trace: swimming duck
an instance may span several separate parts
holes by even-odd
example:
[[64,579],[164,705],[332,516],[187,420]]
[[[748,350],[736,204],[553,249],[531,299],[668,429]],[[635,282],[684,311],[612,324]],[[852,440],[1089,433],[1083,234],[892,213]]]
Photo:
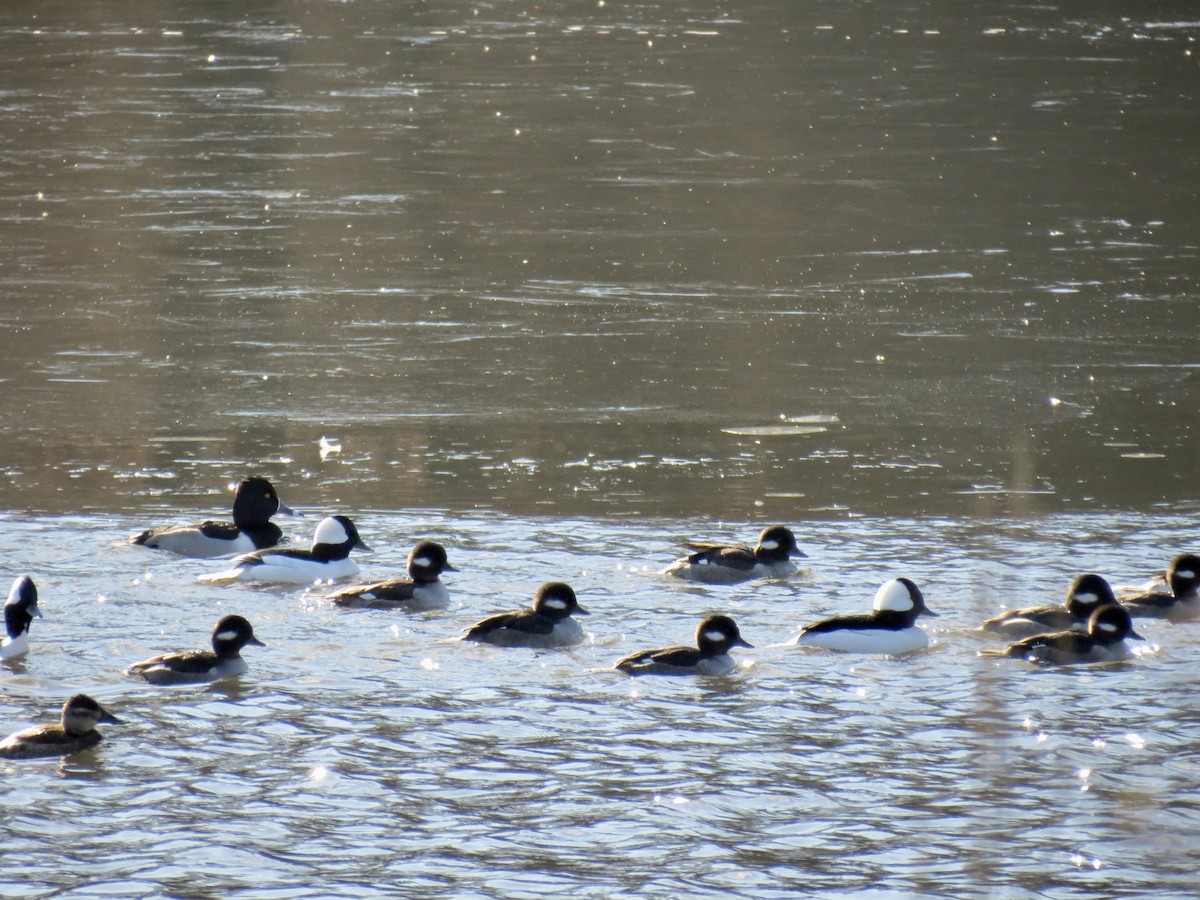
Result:
[[1114,603],[1102,606],[1095,610],[1089,620],[1086,633],[1070,630],[1031,636],[1011,644],[1002,651],[981,654],[991,656],[999,655],[1058,665],[1117,661],[1130,658],[1131,653],[1124,642],[1126,638],[1144,640],[1133,628],[1129,613],[1123,606]]
[[14,581],[4,608],[6,634],[0,641],[0,657],[5,659],[18,657],[27,654],[30,648],[29,641],[29,628],[34,617],[42,617],[38,605],[38,592],[33,580],[28,576],[20,576]]
[[678,646],[640,651],[626,656],[614,664],[614,668],[633,676],[658,674],[668,675],[724,676],[734,671],[735,663],[729,652],[734,645],[753,649],[753,645],[743,639],[734,620],[726,615],[711,615],[701,621],[696,632],[696,647]]
[[166,685],[210,682],[244,674],[249,670],[239,653],[247,644],[261,647],[265,645],[255,637],[251,624],[241,615],[226,615],[217,622],[212,633],[212,650],[192,650],[160,655],[132,665],[126,670],[126,674],[157,685]]
[[710,584],[733,584],[760,578],[782,578],[795,573],[797,569],[790,559],[807,557],[798,547],[793,532],[787,527],[778,525],[763,529],[755,548],[688,541],[683,545],[694,552],[668,566],[662,573],[694,582]]
[[462,640],[487,643],[504,647],[559,648],[579,643],[585,637],[582,628],[572,615],[587,615],[588,611],[579,606],[575,592],[569,585],[561,582],[551,582],[543,585],[536,591],[532,608],[492,616],[473,625],[462,635]]
[[914,623],[919,615],[936,616],[926,605],[921,591],[913,581],[907,578],[897,578],[882,584],[876,593],[870,614],[840,616],[827,619],[805,628],[794,640],[796,644],[844,652],[874,654],[897,655],[915,651],[928,647],[928,634]]
[[1096,574],[1085,574],[1074,578],[1062,605],[1046,605],[1010,610],[984,621],[981,630],[1013,638],[1070,629],[1084,631],[1093,612],[1102,605],[1116,602],[1113,591],[1107,580]]
[[228,584],[237,581],[309,584],[319,581],[338,581],[358,574],[358,565],[348,557],[352,549],[371,550],[361,539],[352,521],[347,516],[337,515],[323,518],[316,528],[311,549],[276,548],[247,554],[232,559],[231,569],[202,576],[197,580],[213,584]]
[[1167,581],[1170,592],[1154,591],[1121,598],[1121,603],[1133,617],[1159,617],[1178,621],[1200,618],[1200,556],[1185,552],[1172,559],[1167,571]]
[[438,576],[444,571],[455,572],[459,571],[449,563],[443,545],[432,541],[423,541],[415,546],[408,556],[407,567],[409,578],[394,578],[374,583],[346,587],[329,596],[336,605],[347,607],[400,608],[412,611],[426,611],[449,607],[449,592]]
[[97,701],[84,694],[76,694],[68,699],[62,706],[60,724],[36,726],[14,733],[0,742],[0,759],[25,759],[73,754],[90,748],[101,742],[102,736],[95,726],[100,723],[121,723],[118,718],[105,710]]
[[154,549],[162,549],[179,555],[196,558],[208,558],[247,553],[276,546],[282,537],[282,530],[269,520],[276,514],[295,515],[294,511],[281,502],[270,481],[261,477],[253,477],[239,482],[235,491],[231,522],[211,521],[149,529],[131,538],[131,543]]

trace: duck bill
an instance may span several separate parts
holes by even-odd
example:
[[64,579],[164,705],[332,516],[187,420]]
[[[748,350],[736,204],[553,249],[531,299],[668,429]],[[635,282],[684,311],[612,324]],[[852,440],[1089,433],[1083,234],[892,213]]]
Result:
[[247,644],[265,648],[267,645],[257,638],[253,636],[247,639]]
[[353,546],[355,548],[362,551],[367,552],[374,552],[371,547],[365,544],[360,538]]
[[104,713],[98,721],[101,723],[116,724],[123,724],[122,720],[108,711],[104,711]]
[[584,608],[580,606],[576,606],[572,613],[574,615],[590,615],[589,611]]
[[454,566],[448,563],[446,563],[442,566],[442,570],[448,572],[460,572],[461,570]]
[[750,649],[754,649],[754,645],[744,639],[744,638],[739,637],[732,643],[736,646],[739,646]]
[[1142,641],[1146,639],[1134,630],[1132,628],[1127,636],[1128,637],[1137,640]]
[[278,514],[286,515],[296,517],[304,517],[304,514],[296,511],[289,507],[276,497],[278,505]]

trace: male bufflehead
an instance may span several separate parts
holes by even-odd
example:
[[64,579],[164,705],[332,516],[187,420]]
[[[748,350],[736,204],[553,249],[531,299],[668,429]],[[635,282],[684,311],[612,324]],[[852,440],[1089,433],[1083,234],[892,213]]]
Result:
[[25,759],[73,754],[92,747],[101,742],[103,736],[94,727],[99,723],[121,723],[118,718],[105,710],[98,702],[84,694],[77,694],[68,699],[62,706],[60,724],[36,726],[14,733],[0,742],[0,759]]
[[571,614],[588,615],[588,611],[579,606],[575,593],[569,585],[561,582],[543,584],[536,592],[532,608],[492,616],[473,625],[462,635],[462,640],[487,643],[504,647],[559,648],[579,643],[585,637],[582,628]]
[[281,502],[270,481],[261,477],[253,477],[239,482],[235,491],[232,514],[233,522],[211,521],[149,529],[132,538],[130,543],[194,558],[208,558],[247,553],[276,546],[282,537],[282,530],[269,520],[276,514],[295,515],[294,511]]
[[870,614],[842,616],[827,619],[805,628],[794,640],[795,644],[845,652],[873,654],[899,655],[928,647],[928,634],[914,623],[918,615],[937,616],[925,604],[922,593],[915,583],[907,578],[897,578],[884,583],[876,593]]
[[250,623],[241,615],[226,615],[217,622],[212,633],[212,650],[192,650],[160,655],[132,665],[126,670],[126,674],[157,685],[165,685],[209,682],[245,674],[249,668],[240,655],[241,649],[248,644],[262,647],[266,646],[255,637]]
[[38,605],[38,593],[33,580],[28,576],[20,576],[14,581],[4,608],[6,634],[0,641],[0,658],[13,658],[27,654],[29,650],[29,628],[34,617],[42,617]]
[[346,587],[329,596],[336,605],[347,607],[402,608],[411,611],[423,611],[443,609],[449,606],[449,592],[438,576],[444,571],[453,572],[459,571],[448,562],[446,551],[440,543],[424,540],[409,553],[407,565],[408,578],[394,578],[375,583]]
[[764,529],[755,548],[686,541],[683,546],[695,552],[671,564],[663,573],[690,581],[711,584],[733,584],[752,579],[785,577],[797,571],[795,564],[790,561],[791,557],[803,558],[807,556],[799,549],[792,531],[784,526],[774,526]]
[[1133,630],[1131,617],[1124,607],[1116,603],[1103,606],[1094,611],[1089,621],[1086,633],[1070,630],[1031,636],[1011,644],[1003,651],[982,654],[989,656],[999,655],[1058,665],[1117,661],[1127,659],[1131,654],[1124,642],[1126,638],[1144,639]]
[[362,541],[354,525],[347,516],[337,515],[322,519],[316,528],[311,549],[276,548],[247,554],[234,558],[230,569],[200,577],[199,581],[215,584],[227,584],[238,581],[310,584],[319,581],[338,581],[358,574],[358,565],[348,557],[352,549],[371,550]]
[[1133,617],[1156,617],[1174,620],[1186,620],[1200,617],[1200,556],[1186,552],[1173,558],[1167,570],[1167,580],[1170,592],[1154,591],[1120,599],[1121,603]]
[[734,620],[726,615],[713,615],[701,620],[696,632],[697,647],[678,646],[645,650],[628,655],[614,664],[615,668],[633,676],[653,674],[676,675],[721,676],[731,673],[736,664],[728,652],[734,645],[753,649],[753,645],[743,639]]
[[1085,631],[1092,613],[1101,606],[1116,602],[1112,588],[1104,578],[1096,574],[1085,574],[1074,578],[1062,605],[1046,605],[1010,610],[984,621],[981,630],[1012,638],[1016,638],[1069,629]]

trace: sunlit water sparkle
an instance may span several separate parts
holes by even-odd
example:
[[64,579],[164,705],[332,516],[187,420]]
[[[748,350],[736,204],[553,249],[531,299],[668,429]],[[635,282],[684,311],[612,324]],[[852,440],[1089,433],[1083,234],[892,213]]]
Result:
[[[1192,523],[1183,517],[1059,517],[1035,523],[932,520],[799,523],[812,571],[798,580],[704,589],[657,576],[681,535],[664,524],[396,512],[359,515],[363,536],[380,551],[359,559],[366,577],[395,574],[418,537],[442,539],[461,572],[447,577],[455,604],[441,615],[336,609],[303,589],[237,585],[218,591],[194,582],[213,562],[173,559],[120,543],[146,521],[144,515],[3,521],[1,552],[39,571],[43,611],[28,659],[5,666],[0,691],[9,723],[43,721],[74,690],[93,694],[122,717],[96,751],[60,761],[4,763],[3,816],[10,860],[2,888],[10,896],[41,896],[58,887],[92,895],[356,896],[389,890],[506,897],[571,893],[783,897],[804,893],[991,893],[998,890],[1065,896],[1186,890],[1193,873],[1187,848],[1200,816],[1195,777],[1200,728],[1191,712],[1192,664],[1200,639],[1187,625],[1140,622],[1150,647],[1129,664],[1050,671],[976,656],[990,642],[971,632],[984,615],[1004,606],[1058,598],[1073,571],[1057,560],[1060,546],[1104,525],[1105,537],[1075,545],[1075,564],[1132,580],[1167,546],[1186,540]],[[865,609],[878,581],[902,572],[920,582],[936,612],[930,650],[907,658],[850,657],[781,646],[799,626],[829,613]],[[563,652],[508,651],[454,642],[463,627],[486,614],[526,604],[536,584],[555,577],[571,581],[592,613],[584,646]],[[249,675],[219,685],[162,689],[129,682],[120,669],[153,652],[203,645],[217,616],[236,611],[249,617],[268,648],[248,648]],[[728,680],[630,679],[609,669],[614,659],[640,646],[689,641],[698,617],[717,609],[732,614],[757,649],[736,651],[742,667]],[[747,523],[712,537],[754,531]]]

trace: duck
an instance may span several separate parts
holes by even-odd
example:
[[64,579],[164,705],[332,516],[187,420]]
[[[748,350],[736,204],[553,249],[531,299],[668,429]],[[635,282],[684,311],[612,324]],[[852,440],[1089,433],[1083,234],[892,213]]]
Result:
[[370,608],[403,609],[416,612],[446,609],[450,601],[448,588],[439,579],[440,573],[460,571],[449,563],[445,548],[435,541],[421,541],[409,553],[407,564],[408,578],[393,578],[378,582],[347,587],[328,596],[336,606],[351,608]]
[[94,699],[84,694],[76,694],[64,702],[59,724],[36,726],[22,730],[10,735],[0,742],[0,758],[11,760],[70,755],[93,747],[102,741],[102,734],[96,730],[96,724],[103,723],[121,724],[121,720],[106,710]]
[[1110,662],[1128,659],[1131,655],[1125,639],[1145,640],[1134,630],[1129,612],[1118,603],[1103,605],[1094,611],[1089,619],[1086,633],[1073,630],[1067,630],[1030,636],[1009,645],[1002,651],[984,652],[988,656],[1002,656],[1058,665]]
[[147,529],[129,540],[131,544],[166,551],[190,558],[210,558],[248,553],[276,546],[282,538],[282,530],[269,520],[276,514],[298,515],[282,502],[270,481],[262,477],[252,477],[240,481],[235,489],[232,512],[233,522],[208,521]]
[[1168,591],[1155,590],[1128,597],[1122,597],[1120,601],[1132,617],[1150,617],[1165,618],[1176,621],[1200,618],[1200,556],[1190,553],[1184,553],[1172,558],[1167,571]]
[[983,631],[1011,638],[1017,638],[1061,630],[1074,630],[1085,631],[1092,613],[1102,605],[1116,602],[1113,590],[1107,580],[1098,574],[1090,573],[1078,576],[1072,581],[1063,604],[1036,606],[1010,610],[984,621],[980,627]]
[[310,549],[276,548],[254,552],[234,558],[229,569],[220,572],[199,576],[199,581],[212,584],[228,584],[238,581],[273,583],[310,584],[320,581],[332,582],[354,577],[359,571],[357,564],[349,557],[351,550],[356,549],[370,552],[370,548],[362,541],[352,521],[343,515],[325,517],[318,523]]
[[743,638],[734,620],[726,615],[709,615],[700,622],[696,631],[696,647],[680,646],[643,650],[626,656],[615,663],[614,668],[632,676],[658,675],[725,676],[735,669],[736,663],[728,652],[735,646],[753,649],[753,645]]
[[266,646],[255,636],[250,621],[239,615],[225,615],[217,622],[212,633],[212,650],[192,650],[160,655],[129,666],[125,671],[126,675],[157,685],[189,684],[210,682],[245,674],[249,668],[239,653],[245,645]]
[[0,641],[0,659],[8,659],[22,656],[30,652],[29,631],[33,618],[41,616],[36,585],[30,576],[23,575],[15,579],[4,607],[6,634]]
[[769,578],[783,578],[795,573],[797,568],[790,558],[806,558],[806,554],[799,549],[793,532],[785,526],[777,525],[763,529],[755,547],[698,542],[686,542],[682,545],[695,552],[669,565],[662,573],[696,583],[713,584],[734,584],[754,579]]
[[920,615],[938,617],[926,605],[921,590],[911,579],[901,577],[884,582],[876,592],[870,613],[829,618],[804,628],[792,643],[799,645],[852,653],[899,655],[923,649],[928,646],[928,634],[914,623]]
[[588,611],[579,605],[575,592],[568,584],[561,582],[549,582],[537,588],[531,608],[491,616],[469,627],[462,636],[461,640],[491,644],[503,647],[527,647],[545,649],[568,647],[581,642],[585,637],[582,628],[572,615],[589,615]]

